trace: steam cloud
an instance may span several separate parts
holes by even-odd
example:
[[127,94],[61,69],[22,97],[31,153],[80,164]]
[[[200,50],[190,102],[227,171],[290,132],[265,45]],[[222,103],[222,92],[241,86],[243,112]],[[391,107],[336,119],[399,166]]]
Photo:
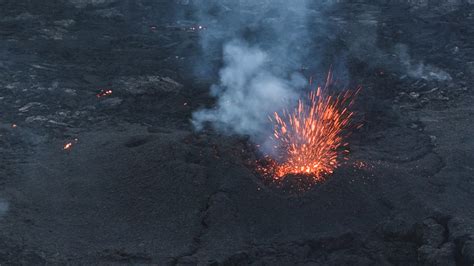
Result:
[[207,123],[216,129],[229,134],[235,133],[249,136],[256,140],[263,135],[268,128],[268,116],[293,102],[298,97],[302,87],[306,86],[306,80],[298,71],[302,67],[301,58],[305,56],[306,51],[305,46],[308,33],[307,26],[308,9],[306,0],[286,1],[277,0],[273,1],[233,1],[209,2],[200,1],[195,3],[200,22],[208,28],[201,35],[201,42],[204,58],[210,58],[223,46],[224,66],[220,71],[220,80],[218,84],[212,86],[211,95],[217,98],[217,105],[215,109],[206,109],[195,112],[192,121],[195,127],[200,131]]
[[430,65],[425,65],[424,63],[420,62],[414,64],[413,61],[408,53],[408,48],[404,45],[397,45],[396,48],[397,54],[401,64],[404,68],[405,71],[409,77],[428,80],[448,81],[452,79],[450,75],[446,72],[442,70],[437,67]]
[[386,50],[381,49],[377,44],[380,16],[384,16],[379,5],[371,5],[369,10],[359,12],[349,18],[352,21],[344,26],[349,33],[346,40],[349,44],[348,51],[351,56],[372,66],[384,66],[391,70],[415,79],[433,80],[440,81],[449,81],[452,79],[449,73],[433,65],[426,64],[419,60],[414,60],[410,55],[408,46],[401,43],[394,44],[390,49]]
[[[216,54],[224,54],[224,63],[219,72],[219,82],[211,87],[211,95],[217,98],[216,108],[199,110],[193,114],[192,122],[196,129],[200,130],[207,125],[211,125],[214,129],[230,134],[238,134],[250,136],[260,143],[268,134],[268,116],[294,102],[295,98],[299,97],[306,82],[300,71],[311,58],[317,61],[312,67],[318,68],[321,60],[334,55],[330,53],[347,53],[352,58],[356,58],[373,66],[385,66],[389,69],[400,72],[412,78],[429,80],[446,81],[451,79],[450,75],[437,67],[413,60],[410,56],[407,47],[401,44],[394,45],[386,51],[379,48],[377,42],[377,32],[380,25],[378,16],[383,15],[379,5],[372,5],[370,10],[364,10],[338,18],[325,16],[324,12],[330,7],[337,6],[340,1],[278,0],[242,0],[238,1],[224,0],[196,0],[192,2],[200,24],[206,27],[201,33],[202,60],[197,69],[207,76],[217,71],[212,68],[221,63]],[[350,33],[346,38],[346,51],[331,50],[332,40],[336,40],[337,33],[342,27]],[[328,20],[336,22],[332,27],[328,25]]]
[[300,75],[294,73],[293,77],[287,80],[281,79],[272,74],[268,69],[269,57],[266,53],[257,48],[249,46],[239,41],[233,41],[225,46],[224,51],[224,60],[226,67],[221,70],[220,75],[220,85],[214,85],[211,89],[211,95],[218,98],[217,108],[198,111],[193,116],[193,123],[197,129],[201,129],[205,122],[209,122],[215,127],[226,132],[246,135],[257,137],[261,135],[265,129],[264,126],[269,114],[286,106],[289,100],[295,100],[298,95],[296,89],[304,86],[306,82]]

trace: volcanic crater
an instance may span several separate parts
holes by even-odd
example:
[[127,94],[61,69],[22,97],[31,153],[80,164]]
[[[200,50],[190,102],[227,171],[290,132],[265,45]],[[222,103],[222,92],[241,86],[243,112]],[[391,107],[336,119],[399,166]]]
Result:
[[[201,25],[194,15],[199,13],[201,1],[91,0],[22,1],[0,0],[0,242],[0,263],[11,265],[78,264],[231,265],[474,265],[474,259],[474,178],[473,85],[474,77],[474,7],[470,1],[335,1],[324,12],[310,5],[308,39],[321,40],[295,49],[306,49],[323,57],[316,59],[326,71],[332,67],[342,80],[362,87],[353,107],[356,120],[364,124],[347,138],[349,154],[333,172],[317,183],[311,175],[291,174],[278,183],[256,171],[261,152],[252,137],[222,131],[212,126],[197,130],[192,121],[196,111],[216,108],[218,97],[208,91],[218,81],[224,58],[221,42],[202,51],[202,35],[237,18],[257,17],[256,10],[265,10],[267,20],[248,25],[242,35],[252,40],[268,37],[257,35],[263,26],[276,24],[290,32],[298,21],[276,15],[279,3],[269,7],[271,1],[240,2],[239,7],[221,0],[207,13],[223,15],[217,24]],[[335,64],[342,56],[344,68]],[[301,66],[304,76],[311,70]]]

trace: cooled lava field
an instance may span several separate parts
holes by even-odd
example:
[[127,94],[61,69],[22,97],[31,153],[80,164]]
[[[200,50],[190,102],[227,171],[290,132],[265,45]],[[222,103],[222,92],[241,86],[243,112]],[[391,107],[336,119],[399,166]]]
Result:
[[[474,4],[473,0],[429,1],[386,1],[181,0],[0,0],[0,265],[114,265],[118,264],[143,265],[474,265]],[[337,96],[350,89],[351,103],[329,106],[319,101],[312,121],[307,108],[289,118],[298,99],[304,98],[315,83]],[[310,166],[300,171],[299,163],[311,160]],[[329,71],[333,86],[323,86]],[[310,124],[301,131],[296,120]],[[339,115],[352,123],[346,127]]]

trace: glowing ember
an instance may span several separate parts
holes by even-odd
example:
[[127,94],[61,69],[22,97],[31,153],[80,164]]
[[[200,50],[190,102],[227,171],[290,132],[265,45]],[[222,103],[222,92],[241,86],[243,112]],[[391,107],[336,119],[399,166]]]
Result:
[[72,148],[73,144],[72,142],[69,142],[65,144],[63,148],[63,150],[70,150]]
[[338,95],[328,95],[326,91],[331,81],[331,74],[329,74],[326,86],[310,92],[307,100],[299,100],[296,108],[291,111],[285,110],[281,113],[275,113],[270,119],[275,126],[272,138],[278,155],[274,158],[267,156],[265,161],[258,166],[258,171],[265,176],[269,176],[279,182],[289,176],[305,176],[314,181],[322,181],[328,174],[332,174],[339,165],[339,161],[348,153],[348,143],[344,141],[350,133],[349,128],[354,113],[349,110],[359,90],[345,92]]
[[113,91],[110,89],[105,89],[107,90],[102,90],[96,95],[98,99],[99,98],[104,97],[112,95]]
[[353,164],[354,167],[358,169],[366,169],[368,168],[368,164],[366,162],[362,161],[355,161]]
[[74,147],[72,146],[78,142],[78,139],[77,138],[72,141],[64,144],[63,149],[65,151],[69,151]]
[[198,31],[204,30],[208,29],[204,26],[200,25],[194,25],[192,26],[191,26],[187,29],[190,31]]

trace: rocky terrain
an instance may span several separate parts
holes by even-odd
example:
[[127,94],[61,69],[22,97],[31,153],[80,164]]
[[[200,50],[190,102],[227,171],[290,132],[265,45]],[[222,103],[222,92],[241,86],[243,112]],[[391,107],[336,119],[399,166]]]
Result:
[[[200,60],[199,31],[192,29],[194,22],[178,19],[192,14],[191,1],[59,0],[50,1],[0,0],[0,231],[0,264],[71,264],[246,265],[474,265],[474,259],[474,115],[472,86],[474,79],[474,7],[470,1],[444,1],[441,5],[425,1],[338,1],[337,8],[329,10],[324,21],[314,18],[314,29],[323,23],[332,29],[321,41],[330,44],[327,61],[331,64],[331,54],[345,53],[351,82],[363,86],[356,107],[365,125],[352,136],[350,160],[325,181],[304,194],[293,194],[266,185],[251,166],[257,155],[246,137],[225,135],[209,129],[196,133],[190,122],[193,111],[215,103],[208,91],[218,72],[208,76],[196,75],[193,66]],[[213,60],[221,61],[221,52],[215,51]]]

